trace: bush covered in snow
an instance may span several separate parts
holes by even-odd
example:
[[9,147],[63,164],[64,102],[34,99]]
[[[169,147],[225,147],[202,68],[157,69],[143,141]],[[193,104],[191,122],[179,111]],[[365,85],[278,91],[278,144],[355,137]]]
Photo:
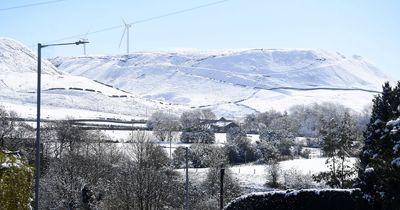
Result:
[[303,174],[299,169],[298,171],[295,167],[290,169],[283,172],[283,184],[285,188],[290,189],[301,189],[318,188],[323,187],[323,185],[315,183],[310,173],[306,174]]
[[251,162],[256,160],[256,149],[254,144],[252,144],[250,139],[248,139],[246,133],[244,129],[239,127],[229,128],[226,134],[226,139],[227,141],[224,147],[225,152],[228,159],[231,164],[235,164]]
[[279,182],[280,177],[282,171],[279,162],[275,161],[273,161],[266,167],[267,181],[266,186],[273,188],[280,188],[281,186]]
[[15,209],[31,209],[29,204],[31,197],[32,187],[33,169],[24,161],[17,155],[9,154],[0,150],[0,210]]
[[306,190],[284,191],[275,191],[263,193],[256,193],[245,195],[234,200],[225,207],[225,210],[240,210],[244,209],[249,210],[266,210],[264,209],[273,210],[372,210],[365,199],[363,199],[361,191],[357,189],[344,190],[332,189],[319,190],[313,189]]
[[189,154],[189,159],[191,163],[191,165],[195,168],[202,168],[207,167],[218,166],[222,164],[227,163],[227,161],[223,148],[214,145],[202,144],[194,144],[190,147]]
[[[220,147],[215,145],[205,144],[194,144],[189,147],[188,154],[189,167],[199,168],[203,168],[215,166],[218,166],[222,164],[226,164],[228,161],[224,153],[224,149]],[[186,151],[185,147],[177,147],[172,156],[173,157],[172,161],[172,165],[176,168],[184,168],[186,163]]]
[[[203,188],[206,193],[211,199],[208,200],[213,202],[213,198],[219,198],[221,181],[220,178],[220,167],[211,167],[208,171],[206,175],[206,177],[202,184]],[[224,197],[224,204],[226,204],[231,200],[241,195],[241,191],[238,180],[232,176],[232,172],[228,169],[230,168],[225,168],[225,172],[223,181]],[[217,209],[219,203],[219,199],[216,206],[214,202],[214,208],[211,209]]]

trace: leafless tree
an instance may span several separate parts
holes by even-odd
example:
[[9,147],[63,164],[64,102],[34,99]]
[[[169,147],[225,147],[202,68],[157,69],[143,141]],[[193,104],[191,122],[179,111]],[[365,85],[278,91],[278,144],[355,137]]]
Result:
[[148,122],[148,127],[152,128],[153,132],[154,135],[161,141],[166,141],[164,140],[172,141],[174,132],[179,130],[180,125],[179,124],[179,119],[177,115],[161,112],[155,112],[150,118]]
[[180,179],[177,173],[169,168],[169,163],[166,152],[159,146],[150,140],[144,132],[138,132],[133,138],[130,145],[125,149],[125,159],[118,167],[118,171],[117,178],[113,184],[113,195],[110,199],[110,204],[115,209],[124,209],[128,210],[133,209],[147,210],[158,209],[176,209],[183,204],[177,201],[175,194],[184,189],[178,184]]
[[[48,133],[47,138],[54,137],[53,139],[46,139],[47,143],[43,146],[48,147],[45,159],[47,160],[46,168],[41,179],[41,208],[46,209],[95,209],[104,205],[105,198],[109,195],[110,184],[115,177],[115,172],[114,168],[121,160],[121,155],[113,144],[105,142],[98,133],[94,133],[81,130],[68,123],[52,125],[55,130]],[[91,194],[90,198],[86,197]]]

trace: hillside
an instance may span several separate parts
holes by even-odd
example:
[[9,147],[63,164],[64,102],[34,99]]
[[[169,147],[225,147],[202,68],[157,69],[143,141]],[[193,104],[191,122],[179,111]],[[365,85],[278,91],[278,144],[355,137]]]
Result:
[[247,50],[181,51],[167,52],[149,52],[135,53],[130,55],[116,56],[60,57],[49,60],[61,71],[78,76],[82,76],[108,84],[131,93],[139,97],[197,108],[211,108],[220,116],[236,117],[255,112],[261,112],[271,109],[284,110],[295,104],[306,104],[316,102],[328,101],[341,103],[356,110],[361,110],[365,105],[370,103],[375,91],[379,91],[383,82],[389,80],[385,74],[359,56],[345,57],[339,53],[320,50],[255,49]]
[[[75,76],[60,72],[48,60],[43,60],[42,71],[42,116],[52,118],[65,118],[66,116],[79,117],[118,117],[123,114],[128,118],[146,117],[146,112],[150,113],[160,109],[168,108],[158,102],[145,99],[138,98],[128,93],[81,76]],[[0,105],[4,106],[8,109],[14,110],[24,117],[36,117],[37,59],[37,55],[20,43],[14,40],[6,38],[0,38]]]

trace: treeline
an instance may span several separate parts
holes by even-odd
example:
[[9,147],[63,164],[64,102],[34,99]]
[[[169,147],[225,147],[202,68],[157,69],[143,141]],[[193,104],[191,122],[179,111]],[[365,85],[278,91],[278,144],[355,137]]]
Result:
[[[350,137],[351,149],[346,149],[349,157],[357,156],[362,146],[363,133],[369,118],[369,113],[367,107],[363,113],[355,112],[341,105],[330,103],[315,104],[294,106],[287,112],[268,111],[263,113],[247,115],[244,120],[232,123],[233,126],[226,129],[226,142],[221,146],[212,146],[215,141],[214,126],[211,122],[215,122],[216,116],[210,109],[188,111],[179,116],[170,113],[158,112],[154,113],[148,121],[148,127],[152,129],[155,137],[161,141],[170,141],[178,139],[184,143],[195,143],[190,148],[191,166],[196,167],[208,167],[210,160],[233,164],[238,164],[250,162],[267,163],[300,157],[308,158],[310,154],[310,148],[321,148],[324,156],[328,156],[341,145],[337,143],[341,137],[335,135],[345,127],[351,135]],[[173,155],[175,168],[182,164],[184,147],[176,149]],[[259,141],[252,141],[247,134],[259,134]],[[303,137],[304,142],[296,141],[296,137]],[[181,133],[175,132],[181,129]]]
[[[104,209],[143,209],[183,209],[185,200],[185,177],[171,166],[171,162],[166,151],[143,132],[138,132],[127,141],[122,149],[118,144],[108,142],[106,136],[101,132],[83,130],[67,121],[60,123],[50,123],[42,129],[40,158],[41,168],[39,205],[40,209],[81,209],[85,210]],[[0,108],[1,119],[0,128],[0,187],[0,209],[30,209],[33,204],[31,200],[34,196],[32,179],[34,174],[34,138],[35,130],[27,124],[10,121],[8,116],[16,114]],[[211,165],[204,181],[189,182],[189,204],[192,209],[210,209],[218,209],[219,178],[219,165]],[[241,191],[237,183],[230,175],[228,169],[224,181],[226,193],[226,202],[240,195]]]
[[306,105],[296,105],[291,107],[288,111],[280,112],[272,110],[263,113],[247,115],[244,120],[243,126],[247,133],[252,133],[261,134],[265,129],[274,130],[287,130],[296,136],[311,137],[318,137],[320,133],[319,132],[325,122],[332,120],[339,122],[343,119],[345,113],[348,113],[355,128],[359,138],[362,138],[362,133],[369,120],[370,108],[365,107],[362,112],[356,112],[339,104],[326,102],[326,103],[317,104],[317,103]]
[[[239,127],[247,134],[258,134],[262,137],[271,134],[271,130],[280,135],[287,135],[282,132],[297,137],[317,138],[321,136],[320,132],[328,121],[334,121],[338,123],[342,121],[345,115],[349,115],[355,137],[360,141],[363,137],[363,133],[369,120],[370,111],[370,107],[365,107],[362,112],[356,112],[339,104],[331,103],[325,103],[319,104],[316,103],[307,105],[296,105],[292,107],[287,111],[283,112],[272,110],[266,112],[246,115],[244,119],[233,122],[234,127]],[[161,141],[170,140],[176,135],[177,131],[182,131],[179,137],[180,141],[187,143],[215,143],[215,138],[213,124],[217,119],[214,113],[208,109],[203,109],[199,110],[193,110],[184,112],[181,116],[160,111],[153,114],[149,119],[147,125],[153,131],[156,138]],[[226,133],[230,128],[226,128]]]

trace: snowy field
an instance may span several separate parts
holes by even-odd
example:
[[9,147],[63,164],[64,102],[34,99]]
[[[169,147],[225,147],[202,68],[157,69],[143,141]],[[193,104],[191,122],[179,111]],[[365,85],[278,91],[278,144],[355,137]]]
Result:
[[[263,185],[267,182],[266,165],[244,164],[246,165],[239,165],[230,167],[233,177],[237,179],[241,187],[250,192],[259,191],[266,191],[271,190]],[[295,169],[303,174],[316,174],[320,172],[327,171],[328,169],[325,163],[327,158],[315,158],[313,159],[298,159],[283,161],[280,162],[280,167],[283,175],[287,171]],[[194,180],[200,182],[204,180],[208,169],[204,168],[199,169],[189,168],[189,179]],[[353,158],[349,160],[354,165],[357,159]],[[184,169],[177,169],[184,176]],[[283,177],[280,178],[283,179]]]

